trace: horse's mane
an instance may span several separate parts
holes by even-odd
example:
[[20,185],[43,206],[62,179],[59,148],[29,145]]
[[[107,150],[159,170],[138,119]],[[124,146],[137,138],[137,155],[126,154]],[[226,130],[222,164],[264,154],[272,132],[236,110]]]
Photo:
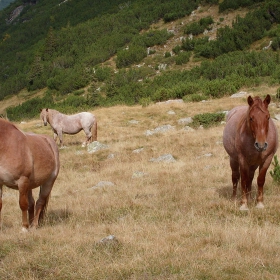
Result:
[[239,127],[239,130],[244,123],[245,121],[249,126],[249,113],[250,113],[252,109],[257,108],[263,112],[264,113],[268,112],[267,111],[267,108],[265,107],[263,102],[261,98],[257,96],[253,98],[254,102],[251,106],[248,106],[248,108],[246,112],[247,113],[243,115],[239,123],[238,129]]
[[254,102],[250,108],[249,111],[256,107],[257,107],[264,113],[268,112],[267,111],[267,108],[265,107],[263,102],[261,98],[257,96],[256,98],[255,96],[254,100],[253,98]]

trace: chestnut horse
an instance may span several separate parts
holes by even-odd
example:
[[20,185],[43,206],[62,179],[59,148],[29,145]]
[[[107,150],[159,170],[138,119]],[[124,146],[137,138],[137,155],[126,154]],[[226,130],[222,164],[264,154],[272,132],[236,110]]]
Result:
[[248,210],[248,202],[251,191],[252,182],[256,169],[259,168],[259,173],[257,179],[257,185],[256,208],[264,208],[263,199],[263,188],[265,181],[267,170],[278,147],[278,135],[276,127],[270,116],[268,108],[271,98],[268,94],[264,100],[262,100],[258,97],[252,98],[250,95],[247,100],[249,106],[239,106],[232,109],[227,116],[227,121],[223,135],[223,145],[230,157],[230,165],[232,172],[233,193],[232,195],[233,199],[236,199],[237,187],[241,174],[241,188],[242,194],[240,210]]
[[45,127],[49,123],[53,129],[54,135],[54,140],[56,141],[58,135],[60,141],[60,145],[63,146],[63,133],[68,134],[76,134],[82,130],[84,130],[86,137],[86,141],[84,145],[97,140],[97,123],[96,119],[94,115],[88,112],[82,112],[77,114],[71,115],[67,115],[63,114],[56,110],[47,108],[41,110],[40,118],[43,120]]
[[[50,138],[44,135],[38,135],[31,133],[25,133],[21,131],[13,124],[3,119],[0,119],[0,207],[0,215],[2,208],[2,186],[5,185],[8,187],[19,191],[19,203],[22,213],[22,228],[25,232],[30,226],[36,228],[43,218],[53,185],[58,175],[60,166],[58,149],[56,143]],[[39,196],[34,209],[34,199],[31,190],[40,186],[40,191]]]

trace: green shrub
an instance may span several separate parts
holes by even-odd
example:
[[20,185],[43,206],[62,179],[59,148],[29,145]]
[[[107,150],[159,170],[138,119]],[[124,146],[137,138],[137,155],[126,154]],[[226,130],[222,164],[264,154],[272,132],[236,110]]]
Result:
[[184,102],[199,102],[203,100],[207,100],[208,98],[208,97],[202,94],[196,93],[194,94],[192,94],[184,96],[183,99]]
[[177,45],[171,50],[176,54],[180,54],[179,53],[181,50],[181,46]]
[[156,53],[156,50],[150,49],[149,50],[148,54],[151,55]]
[[184,32],[186,34],[198,35],[204,32],[205,29],[209,29],[209,24],[210,26],[213,22],[214,24],[213,18],[210,16],[203,18],[198,21],[199,22],[194,22],[190,24],[185,27]]
[[175,12],[171,13],[168,13],[164,15],[164,19],[163,17],[165,23],[176,20],[185,16],[185,13],[181,12]]
[[219,123],[224,120],[225,116],[225,113],[202,113],[204,114],[199,114],[194,116],[193,119],[193,121],[191,125],[194,127],[198,127],[201,125],[205,128],[206,128],[217,125]]
[[274,182],[277,182],[275,183],[280,184],[280,167],[279,162],[276,154],[274,157],[274,162],[272,162],[273,167],[274,166],[273,170],[270,171],[270,175],[272,176]]
[[112,69],[110,67],[106,67],[106,66],[104,67],[96,67],[95,71],[94,72],[94,77],[99,81],[105,81],[109,79],[111,77],[112,73]]
[[149,97],[143,97],[145,98],[140,98],[139,103],[142,107],[146,107],[152,103],[152,99]]
[[171,57],[171,53],[169,52],[165,52],[164,58],[165,57],[166,58]]
[[224,79],[215,79],[217,80],[213,80],[205,82],[202,90],[204,94],[210,96],[214,98],[219,98],[223,96],[228,95],[233,93],[237,90],[232,84],[228,83],[228,81]]
[[181,52],[175,57],[175,61],[176,65],[180,65],[185,64],[188,62],[189,62],[189,61],[191,54],[190,52]]
[[148,32],[137,36],[132,39],[131,44],[134,45],[138,46],[151,47],[157,45],[163,45],[167,40],[173,36],[173,34],[166,29],[162,29],[164,30],[152,30]]
[[83,89],[79,90],[77,90],[73,92],[73,95],[78,96],[79,96],[85,93],[85,90]]
[[43,98],[36,97],[25,102],[17,106],[10,107],[6,110],[8,118],[11,121],[19,121],[23,119],[30,119],[35,117],[39,114],[41,109],[44,108],[49,107],[53,107],[54,105],[52,94],[48,93],[46,94],[45,94]]
[[160,88],[156,90],[155,93],[152,94],[151,98],[152,100],[157,102],[162,101],[169,100],[167,99],[173,98],[172,91],[170,89],[164,88]]
[[275,96],[278,101],[280,101],[280,88],[278,88],[277,91],[276,96]]
[[182,41],[182,49],[186,51],[190,51],[194,50],[195,44],[195,40],[192,40],[188,38],[184,39]]
[[134,46],[130,46],[129,49],[121,50],[117,53],[116,65],[118,69],[119,68],[127,67],[135,63],[138,63],[144,59],[147,55],[146,47],[141,46],[137,46],[133,45]]

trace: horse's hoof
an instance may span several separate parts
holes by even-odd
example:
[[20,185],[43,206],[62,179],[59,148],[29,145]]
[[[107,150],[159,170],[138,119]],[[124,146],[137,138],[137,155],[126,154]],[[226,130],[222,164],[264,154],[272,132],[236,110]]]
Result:
[[25,227],[22,227],[21,232],[23,233],[27,233],[28,231],[29,230]]
[[258,202],[256,206],[256,208],[261,209],[265,208],[264,207],[264,204],[262,202]]
[[246,204],[242,204],[240,207],[240,210],[243,211],[248,211],[249,209],[247,205]]

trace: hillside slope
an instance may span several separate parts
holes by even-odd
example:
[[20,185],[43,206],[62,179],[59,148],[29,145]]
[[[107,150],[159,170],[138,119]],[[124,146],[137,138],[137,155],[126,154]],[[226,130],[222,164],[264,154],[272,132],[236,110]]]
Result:
[[[247,7],[221,10],[221,4],[198,5],[195,1],[190,3],[171,1],[162,1],[144,4],[139,0],[123,4],[106,2],[104,8],[97,6],[95,12],[88,21],[83,21],[81,15],[89,16],[89,11],[80,13],[72,21],[71,12],[75,6],[79,12],[81,7],[85,8],[87,4],[85,0],[75,5],[71,2],[55,3],[40,1],[40,4],[26,10],[9,29],[9,33],[5,34],[2,44],[3,66],[0,74],[2,99],[7,96],[16,94],[28,99],[28,92],[33,96],[38,91],[44,92],[42,97],[15,109],[9,108],[8,112],[10,119],[17,120],[21,117],[34,117],[42,103],[70,113],[98,106],[109,106],[117,104],[147,104],[172,98],[183,98],[187,101],[197,101],[231,94],[243,87],[251,87],[262,83],[274,85],[279,84],[277,53],[280,47],[278,17],[280,5],[273,1],[266,2],[259,0]],[[28,40],[31,29],[23,33],[25,38],[16,36],[19,26],[26,28],[38,19],[39,25],[30,33],[39,34]],[[4,58],[5,49],[16,39],[23,42],[14,54],[11,53]],[[37,15],[40,9],[55,13],[47,19],[48,13],[39,22]],[[38,27],[43,24],[50,28],[41,33]],[[270,49],[263,49],[270,44]],[[274,10],[272,18],[270,9]]]
[[[152,47],[156,50],[156,53],[144,59],[142,65],[146,64],[155,68],[159,63],[166,52],[172,52],[172,50],[176,45],[180,44],[183,38],[186,38],[183,29],[188,23],[200,21],[199,20],[204,17],[211,16],[214,20],[215,23],[207,35],[211,38],[215,40],[218,28],[229,26],[231,27],[233,22],[237,16],[244,17],[249,10],[245,8],[241,8],[236,11],[232,10],[223,13],[219,13],[218,9],[219,9],[218,5],[204,5],[193,11],[191,15],[182,18],[171,22],[165,23],[162,19],[151,25],[149,29],[144,32],[148,32],[154,30],[168,30],[174,34],[171,38],[167,40],[165,44]],[[6,115],[6,108],[16,106],[36,96],[42,97],[47,89],[44,89],[35,94],[24,90],[20,92],[12,97],[4,98],[6,99],[0,102],[0,114]],[[189,62],[183,65],[171,65],[170,69],[180,70],[181,69],[190,69],[200,64],[202,62],[191,59]],[[104,66],[110,66],[115,71],[117,71],[116,62],[116,54],[109,59],[101,64]],[[224,20],[217,25],[221,16]],[[139,65],[132,65],[132,67],[139,68],[141,64]]]

